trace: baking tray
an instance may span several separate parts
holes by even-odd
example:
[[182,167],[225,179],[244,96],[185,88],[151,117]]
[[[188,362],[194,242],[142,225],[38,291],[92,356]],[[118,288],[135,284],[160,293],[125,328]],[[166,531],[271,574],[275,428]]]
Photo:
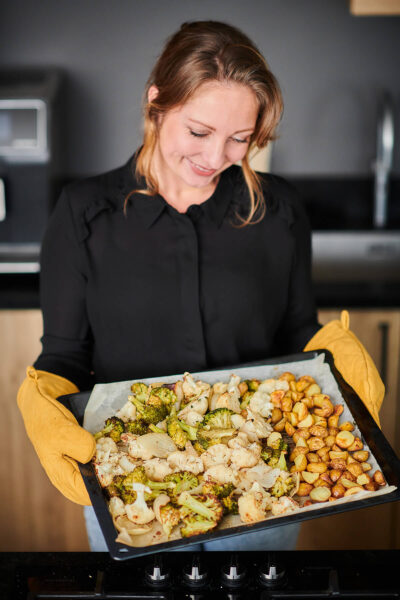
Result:
[[[278,365],[298,361],[307,361],[322,354],[332,373],[365,443],[366,443],[384,475],[388,485],[397,487],[394,491],[381,495],[377,493],[368,497],[346,503],[335,502],[325,503],[319,508],[301,511],[283,516],[269,519],[251,524],[243,524],[229,529],[217,530],[190,538],[174,540],[142,547],[132,547],[116,542],[117,533],[107,506],[105,496],[97,479],[92,462],[78,465],[111,556],[116,560],[122,560],[166,550],[171,550],[218,539],[271,528],[363,508],[389,502],[400,500],[400,461],[359,397],[345,381],[335,366],[332,354],[326,350],[317,350],[228,367],[232,371],[239,368],[267,365]],[[59,396],[58,400],[74,414],[80,424],[82,424],[85,410],[91,391]],[[222,370],[220,368],[195,373],[197,379],[201,374]],[[304,373],[306,375],[306,363]]]

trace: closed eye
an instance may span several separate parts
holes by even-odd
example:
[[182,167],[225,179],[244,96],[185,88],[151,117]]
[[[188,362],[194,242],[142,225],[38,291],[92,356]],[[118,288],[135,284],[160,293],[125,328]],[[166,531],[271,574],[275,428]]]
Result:
[[199,133],[192,130],[189,130],[190,134],[195,137],[200,138],[206,137],[209,134],[205,133]]

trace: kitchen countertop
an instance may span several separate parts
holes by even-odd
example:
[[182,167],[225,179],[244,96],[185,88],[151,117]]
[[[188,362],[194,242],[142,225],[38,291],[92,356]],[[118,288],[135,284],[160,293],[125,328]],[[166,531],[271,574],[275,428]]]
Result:
[[[400,282],[395,282],[390,283],[378,282],[360,283],[354,284],[346,282],[325,283],[315,282],[314,287],[315,297],[318,308],[400,308]],[[0,309],[40,309],[39,296],[39,274],[25,274],[23,275],[0,275]]]

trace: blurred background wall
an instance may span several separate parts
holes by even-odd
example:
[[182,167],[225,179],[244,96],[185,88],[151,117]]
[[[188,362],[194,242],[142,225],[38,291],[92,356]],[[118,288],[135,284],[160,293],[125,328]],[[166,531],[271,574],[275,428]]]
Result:
[[[3,0],[0,9],[0,66],[57,66],[65,69],[64,108],[65,112],[64,159],[66,178],[88,175],[123,164],[139,144],[141,137],[141,97],[149,72],[167,37],[186,20],[210,19],[226,21],[243,29],[260,47],[283,89],[285,108],[279,139],[275,144],[272,156],[272,170],[286,175],[369,175],[375,153],[376,117],[379,94],[384,89],[391,91],[399,107],[400,89],[399,63],[400,49],[400,19],[385,17],[355,17],[350,14],[347,0],[234,0],[217,2],[213,0],[69,0]],[[393,174],[400,174],[400,152],[396,150]],[[399,118],[396,139],[400,132]]]

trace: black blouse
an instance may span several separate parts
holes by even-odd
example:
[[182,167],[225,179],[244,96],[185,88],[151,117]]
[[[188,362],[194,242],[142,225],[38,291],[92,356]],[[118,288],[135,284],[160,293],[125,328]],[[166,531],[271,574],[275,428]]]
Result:
[[43,350],[35,363],[35,368],[59,374],[74,382],[81,389],[88,389],[96,382],[108,382],[223,367],[299,351],[319,328],[312,290],[310,229],[304,210],[293,188],[282,177],[263,175],[267,213],[261,222],[240,229],[235,214],[247,214],[249,198],[240,167],[233,166],[223,172],[214,194],[203,204],[190,206],[185,214],[179,213],[159,195],[151,197],[136,193],[129,198],[126,215],[122,209],[128,192],[140,187],[134,176],[134,163],[131,158],[126,165],[108,173],[71,184],[65,188],[51,217],[43,242],[41,260],[41,299],[44,321]]

